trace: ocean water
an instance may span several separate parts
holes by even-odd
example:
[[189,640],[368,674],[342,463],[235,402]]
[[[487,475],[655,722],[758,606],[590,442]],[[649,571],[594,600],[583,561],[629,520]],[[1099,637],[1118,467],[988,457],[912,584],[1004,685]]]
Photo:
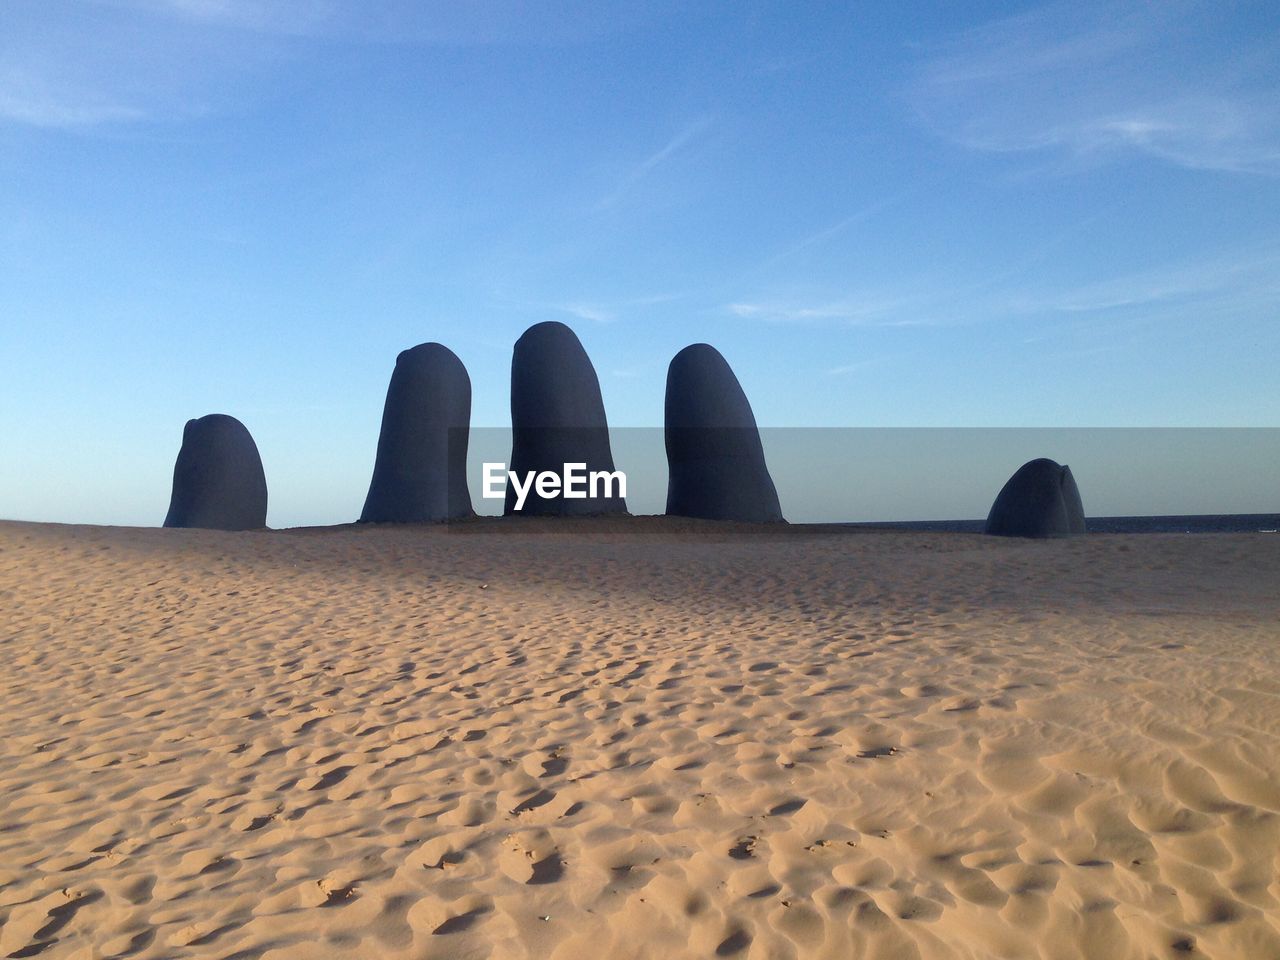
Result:
[[[1240,514],[1208,515],[1105,517],[1087,517],[1088,534],[1143,533],[1245,533],[1274,532],[1280,529],[1280,514]],[[917,521],[860,523],[851,525],[868,527],[969,532],[982,532],[986,520],[938,520],[934,521]]]

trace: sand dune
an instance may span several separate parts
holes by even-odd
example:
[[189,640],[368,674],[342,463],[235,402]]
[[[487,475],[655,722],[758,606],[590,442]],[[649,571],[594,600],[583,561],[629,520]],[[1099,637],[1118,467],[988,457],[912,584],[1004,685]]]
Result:
[[696,522],[610,520],[242,533],[0,524],[0,957],[431,958],[1019,958],[1280,957],[1280,542],[1270,535],[1102,536],[1034,543],[956,534],[745,530]]

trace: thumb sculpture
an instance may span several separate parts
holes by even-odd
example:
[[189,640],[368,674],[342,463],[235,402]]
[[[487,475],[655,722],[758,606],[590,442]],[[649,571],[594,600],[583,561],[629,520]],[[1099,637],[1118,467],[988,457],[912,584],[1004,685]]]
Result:
[[[583,463],[587,472],[615,470],[606,417],[596,372],[576,335],[566,325],[553,321],[536,324],[524,332],[514,346],[511,374],[511,406],[513,442],[509,468],[512,473],[522,476],[549,471],[559,475],[568,463]],[[550,516],[624,514],[627,507],[623,496],[544,497],[531,489],[519,514]],[[516,495],[512,484],[507,485],[504,514],[516,513]]]
[[1019,468],[999,492],[987,518],[985,532],[992,535],[1037,538],[1060,538],[1086,533],[1086,523],[1080,493],[1069,467],[1049,459],[1041,458],[1030,461]]
[[175,463],[171,501],[163,526],[177,528],[200,528],[235,531],[266,527],[267,487],[259,452],[249,432],[240,421],[228,415],[212,414],[188,421],[184,429],[182,445]]
[[437,522],[469,517],[474,514],[465,475],[471,402],[471,385],[465,366],[451,350],[438,343],[424,343],[399,353],[387,392],[373,475],[360,520],[364,522]]
[[749,402],[730,366],[714,347],[701,342],[684,348],[672,359],[668,372],[665,401],[665,440],[669,469],[666,514],[709,519],[757,522],[784,521],[777,493],[766,464],[757,425]]

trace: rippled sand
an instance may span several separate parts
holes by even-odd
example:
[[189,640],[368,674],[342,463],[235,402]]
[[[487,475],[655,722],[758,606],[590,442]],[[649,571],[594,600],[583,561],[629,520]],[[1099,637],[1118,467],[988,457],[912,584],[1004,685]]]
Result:
[[0,957],[428,958],[1280,957],[1280,539],[1272,535],[1106,536],[1043,544],[956,534],[741,530],[720,525],[643,521],[483,523],[457,528],[365,528],[241,534],[0,523]]

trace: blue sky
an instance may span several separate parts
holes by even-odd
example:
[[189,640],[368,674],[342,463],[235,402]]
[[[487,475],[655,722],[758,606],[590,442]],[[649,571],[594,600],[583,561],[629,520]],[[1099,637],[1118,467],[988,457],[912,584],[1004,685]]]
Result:
[[1280,13],[1273,3],[684,3],[353,0],[5,0],[0,22],[0,517],[150,524],[160,521],[184,421],[216,410],[242,418],[263,450],[275,525],[345,521],[357,515],[368,484],[387,379],[398,350],[431,339],[452,347],[472,374],[474,424],[506,425],[511,343],[532,322],[559,318],[575,328],[598,368],[611,424],[660,426],[666,363],[686,343],[713,342],[735,367],[762,424],[774,426],[1280,426]]

